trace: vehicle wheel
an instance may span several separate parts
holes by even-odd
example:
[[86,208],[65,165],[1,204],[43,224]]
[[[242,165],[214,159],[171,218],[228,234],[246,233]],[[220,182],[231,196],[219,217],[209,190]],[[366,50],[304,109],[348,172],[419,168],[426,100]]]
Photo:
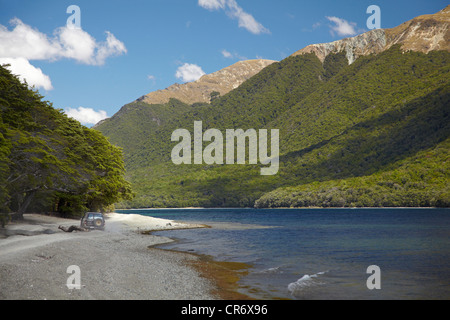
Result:
[[100,227],[102,226],[102,221],[100,219],[96,219],[95,221],[94,219],[94,226],[99,228]]

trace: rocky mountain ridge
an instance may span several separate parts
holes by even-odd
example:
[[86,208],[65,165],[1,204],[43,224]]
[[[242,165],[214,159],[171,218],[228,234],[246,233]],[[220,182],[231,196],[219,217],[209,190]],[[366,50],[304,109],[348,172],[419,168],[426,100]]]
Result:
[[[343,39],[328,43],[312,44],[292,54],[291,56],[313,53],[323,62],[330,53],[337,53],[344,52],[350,65],[359,57],[383,52],[395,45],[400,44],[403,51],[411,50],[426,53],[438,50],[450,51],[450,4],[447,7],[434,14],[427,14],[416,17],[396,27],[388,29],[375,29],[353,37]],[[259,59],[252,60],[240,61],[230,66],[216,72],[202,76],[199,80],[182,84],[177,83],[165,89],[152,92],[141,97],[135,101],[150,104],[167,104],[172,97],[184,103],[191,104],[198,102],[211,103],[211,93],[215,92],[218,96],[223,95],[237,88],[244,82],[257,74],[263,69],[278,61]],[[97,128],[110,118],[97,123],[93,128]],[[116,115],[126,112],[125,106]]]
[[257,59],[253,60],[240,61],[230,66],[216,72],[202,76],[199,80],[182,84],[175,84],[165,89],[152,92],[139,98],[138,101],[142,101],[149,104],[163,104],[169,102],[170,98],[175,98],[185,103],[190,104],[198,102],[204,102],[209,103],[211,100],[211,92],[217,92],[223,95],[234,89],[272,63],[277,62],[272,60]]
[[[314,53],[323,62],[330,53],[344,52],[350,65],[359,57],[382,52],[399,43],[404,51],[412,50],[427,53],[434,50],[443,50],[450,51],[450,4],[447,7],[436,13],[419,16],[396,27],[389,29],[375,29],[356,36],[327,43],[315,44],[310,45],[296,52],[292,56],[309,53]],[[149,104],[167,104],[172,97],[188,104],[192,104],[197,102],[210,103],[213,91],[216,95],[223,95],[238,87],[245,81],[249,79],[271,64],[277,62],[273,60],[256,59],[252,60],[240,61],[230,66],[216,72],[202,76],[199,80],[182,84],[176,83],[165,89],[152,92],[145,95],[135,101]]]
[[358,57],[371,54],[377,54],[390,48],[394,45],[400,44],[403,51],[412,50],[427,53],[433,50],[443,50],[450,51],[450,33],[449,29],[450,21],[450,5],[435,14],[422,15],[391,29],[375,29],[351,38],[347,38],[329,43],[315,44],[310,45],[294,53],[293,56],[309,53],[315,53],[319,59],[323,62],[328,54],[332,53],[345,52],[349,64],[352,64]]

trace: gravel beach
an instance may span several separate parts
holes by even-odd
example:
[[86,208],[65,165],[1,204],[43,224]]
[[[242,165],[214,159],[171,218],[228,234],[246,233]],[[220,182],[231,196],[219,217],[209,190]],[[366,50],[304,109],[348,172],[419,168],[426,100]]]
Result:
[[[190,225],[162,219],[132,215],[111,214],[107,215],[105,231],[96,231],[67,233],[57,228],[61,226],[79,225],[79,220],[72,220],[26,213],[24,222],[9,224],[3,231],[0,240],[0,299],[5,300],[13,299],[50,300],[180,300],[213,300],[219,298],[212,293],[216,288],[211,281],[204,277],[192,266],[199,258],[193,255],[155,249],[151,247],[172,240],[170,239],[142,233],[144,231],[203,227],[199,225]],[[70,266],[79,266],[80,289],[69,289],[67,285],[69,278],[73,276]]]

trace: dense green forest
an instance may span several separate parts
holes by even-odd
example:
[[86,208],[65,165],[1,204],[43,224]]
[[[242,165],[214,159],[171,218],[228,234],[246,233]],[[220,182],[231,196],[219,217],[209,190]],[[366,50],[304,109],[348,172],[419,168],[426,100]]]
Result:
[[[123,107],[119,113],[96,127],[113,142],[123,148],[128,179],[132,182],[136,198],[119,203],[121,207],[186,207],[190,206],[213,207],[287,207],[422,206],[450,206],[449,184],[450,108],[450,52],[436,51],[426,54],[415,52],[402,52],[399,46],[395,46],[379,54],[360,57],[349,66],[344,53],[330,54],[323,63],[313,54],[294,56],[269,66],[231,92],[215,99],[209,104],[200,103],[188,105],[174,99],[163,105],[150,105],[137,101]],[[185,128],[192,132],[194,121],[203,121],[203,129],[280,129],[280,170],[276,176],[261,176],[259,165],[174,165],[170,158],[171,150],[177,144],[171,141],[171,133],[178,128]]]
[[63,215],[78,215],[87,210],[106,210],[115,203],[122,200],[132,200],[131,186],[124,178],[125,171],[122,150],[112,144],[98,131],[83,126],[77,121],[66,116],[62,110],[55,109],[50,102],[44,101],[37,91],[28,88],[27,83],[22,83],[4,67],[0,65],[0,217],[3,223],[8,220],[11,212],[20,216],[27,211],[40,212],[57,212]]

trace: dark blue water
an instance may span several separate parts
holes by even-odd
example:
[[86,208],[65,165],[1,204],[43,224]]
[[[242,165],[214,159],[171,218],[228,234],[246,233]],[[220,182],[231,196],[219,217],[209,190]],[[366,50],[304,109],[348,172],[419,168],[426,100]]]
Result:
[[[117,210],[121,213],[133,213],[179,221],[209,224],[212,229],[179,230],[154,233],[178,240],[164,248],[210,255],[217,260],[243,262],[251,265],[248,275],[242,278],[240,291],[258,299],[286,298],[291,299],[450,299],[450,209],[445,209],[166,209],[162,210]],[[380,268],[381,289],[369,290],[366,283],[371,274],[367,274],[367,268],[373,264]]]

